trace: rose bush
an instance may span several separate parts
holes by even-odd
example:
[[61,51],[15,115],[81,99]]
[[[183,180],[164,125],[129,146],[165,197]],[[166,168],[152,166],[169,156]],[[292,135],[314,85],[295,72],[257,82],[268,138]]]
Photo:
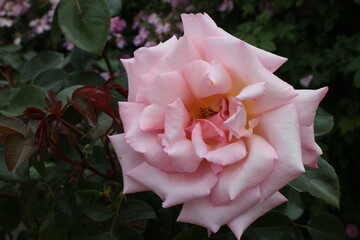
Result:
[[322,153],[314,138],[313,124],[316,111],[319,103],[327,92],[327,88],[316,90],[296,90],[272,73],[284,63],[286,59],[250,45],[232,36],[218,27],[207,14],[183,14],[182,18],[184,30],[184,36],[178,39],[174,37],[165,42],[151,48],[141,48],[134,53],[134,58],[122,60],[129,78],[129,93],[128,102],[119,102],[120,115],[124,128],[124,134],[112,136],[111,140],[122,166],[124,182],[124,194],[152,190],[164,200],[163,207],[167,207],[183,204],[178,220],[203,226],[211,232],[217,232],[221,226],[227,224],[239,240],[246,228],[257,218],[287,200],[277,191],[304,172],[304,165],[317,168],[317,159]]

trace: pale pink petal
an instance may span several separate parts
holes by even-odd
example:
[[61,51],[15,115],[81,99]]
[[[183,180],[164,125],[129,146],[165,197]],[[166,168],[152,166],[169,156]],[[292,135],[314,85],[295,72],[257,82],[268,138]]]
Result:
[[165,133],[162,142],[164,146],[164,151],[169,154],[171,158],[173,166],[180,171],[189,172],[194,172],[198,167],[202,159],[196,155],[192,141],[186,138],[185,127],[188,125],[190,118],[186,109],[184,105],[180,99],[176,99],[173,103],[168,105],[166,110],[165,125]]
[[246,129],[247,117],[246,111],[244,106],[238,104],[237,111],[225,121],[223,123],[230,131],[235,137],[239,139],[244,136],[249,137],[252,133]]
[[249,85],[244,87],[241,91],[235,98],[236,99],[240,101],[249,100],[255,100],[259,98],[264,92],[266,88],[266,84],[267,82],[263,81],[265,82],[261,82]]
[[300,131],[302,150],[303,161],[304,165],[312,167],[317,167],[317,159],[322,153],[321,148],[316,144],[314,136],[313,124],[317,109],[320,102],[324,97],[329,88],[325,87],[317,90],[297,90],[298,96],[292,100],[296,108],[299,118],[300,127]]
[[256,135],[254,135],[246,140],[246,145],[248,150],[248,154],[246,158],[234,164],[224,167],[224,169],[219,176],[219,180],[213,189],[211,195],[213,203],[217,205],[222,205],[227,204],[232,200],[233,200],[245,190],[260,184],[270,175],[273,170],[274,160],[278,157],[273,147],[261,137]]
[[196,123],[195,127],[192,130],[191,135],[192,141],[196,155],[201,158],[208,152],[208,149],[206,143],[205,143],[202,135],[202,131],[200,123]]
[[145,161],[143,154],[139,153],[135,151],[126,143],[124,134],[117,134],[119,135],[108,136],[120,161],[121,167],[123,174],[123,182],[124,186],[123,193],[126,194],[150,190],[149,188],[137,182],[126,176],[126,173],[135,167],[139,165]]
[[275,110],[263,114],[260,122],[254,129],[254,133],[263,137],[267,142],[271,144],[278,154],[278,158],[274,163],[274,169],[272,173],[264,182],[261,186],[262,201],[264,200],[286,185],[288,183],[300,175],[305,171],[302,161],[301,151],[301,147],[298,117],[295,106],[293,104],[289,104]]
[[137,91],[139,83],[139,76],[146,72],[162,58],[168,51],[174,47],[177,41],[176,36],[167,41],[156,46],[148,48],[141,48],[137,50],[134,54],[135,58],[129,59],[120,59],[124,66],[128,75],[129,92],[128,101],[135,101],[135,98]]
[[[181,16],[184,27],[184,33],[189,36],[194,43],[203,55],[204,57],[204,47],[203,40],[210,37],[228,37],[240,41],[236,38],[217,26],[215,22],[206,14],[182,14]],[[283,57],[274,54],[258,48],[246,43],[251,49],[255,54],[262,64],[268,71],[273,72],[279,68],[287,59]]]
[[199,225],[209,229],[214,233],[218,231],[221,226],[227,224],[235,218],[240,215],[248,209],[252,207],[259,202],[260,198],[260,194],[259,187],[255,187],[246,190],[237,198],[228,204],[220,206],[214,206],[211,201],[210,197],[205,197],[186,202],[184,204],[177,221],[190,223]]
[[139,118],[139,125],[141,130],[144,131],[159,130],[164,129],[165,113],[165,107],[161,105],[157,104],[151,104],[147,106],[146,106],[142,112]]
[[281,193],[277,192],[276,192],[262,203],[258,203],[254,206],[241,214],[241,215],[237,217],[227,224],[238,240],[240,240],[241,237],[246,228],[253,222],[267,212],[281,204],[287,201],[287,200]]
[[219,94],[224,94],[230,91],[232,86],[232,81],[229,75],[226,71],[220,64],[215,61],[211,61],[210,63],[200,60],[192,62],[185,66],[183,73],[184,77],[186,80],[194,95],[199,98],[204,98],[212,95]]
[[237,81],[231,93],[235,96],[239,94],[241,89],[248,85],[261,82],[266,82],[266,87],[264,93],[255,101],[248,102],[249,107],[247,113],[257,114],[274,109],[287,103],[297,95],[293,87],[280,79],[273,74],[264,67],[250,47],[244,42],[232,38],[222,37],[212,37],[204,40],[206,48],[206,55],[208,60],[216,59],[228,72],[232,78]]
[[158,131],[147,131],[145,132],[140,129],[139,122],[139,118],[146,105],[138,103],[130,102],[119,102],[120,116],[124,127],[125,135],[126,142],[136,151],[144,154],[147,162],[152,165],[158,167],[163,170],[172,172],[176,171],[172,165],[170,157],[164,152],[162,146],[158,140]]
[[224,166],[227,165],[231,164],[240,160],[244,158],[247,154],[245,146],[243,142],[244,141],[239,140],[238,141],[228,144],[224,146],[211,151],[208,151],[204,156],[209,162]]
[[172,173],[164,172],[146,163],[142,163],[127,173],[127,176],[146,186],[151,189],[164,200],[163,207],[169,207],[195,199],[201,198],[210,194],[210,191],[216,182],[217,178],[210,168],[207,164],[201,164],[195,173]]

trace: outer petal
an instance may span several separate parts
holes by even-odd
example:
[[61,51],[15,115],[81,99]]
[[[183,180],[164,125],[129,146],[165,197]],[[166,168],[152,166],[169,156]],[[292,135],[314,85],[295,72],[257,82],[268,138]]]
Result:
[[171,158],[173,166],[180,171],[190,172],[194,172],[198,167],[202,159],[195,154],[194,146],[193,148],[192,141],[186,138],[185,129],[189,122],[190,118],[187,111],[179,98],[171,104],[167,106],[165,121],[165,132],[164,137],[162,142],[165,147],[165,152],[167,152]]
[[228,166],[226,166],[219,176],[219,180],[212,191],[211,195],[213,203],[217,205],[223,205],[228,203],[233,200],[244,191],[249,188],[259,185],[270,175],[273,170],[274,160],[278,157],[273,147],[261,137],[256,135],[254,135],[246,140],[248,152],[248,156],[243,160]]
[[266,141],[272,145],[278,154],[278,158],[275,162],[273,173],[262,183],[261,188],[262,200],[264,200],[273,194],[288,183],[300,175],[305,171],[302,161],[301,150],[301,144],[298,117],[294,104],[289,104],[275,110],[262,115],[262,118],[260,122],[254,130],[255,133],[263,137]]
[[200,165],[197,171],[193,173],[167,173],[151,166],[146,163],[142,163],[127,173],[126,175],[151,189],[164,200],[163,207],[169,207],[195,199],[201,198],[210,194],[210,191],[216,182],[217,178],[208,165],[204,164]]
[[117,155],[119,159],[121,166],[123,174],[124,184],[124,191],[123,189],[124,194],[145,191],[149,190],[149,188],[137,182],[126,176],[126,173],[137,166],[144,162],[145,160],[143,155],[135,151],[126,143],[124,134],[117,135],[109,136],[109,137]]
[[155,65],[168,51],[174,47],[177,41],[176,37],[172,37],[172,38],[165,42],[153,47],[147,48],[141,48],[134,52],[135,57],[131,59],[121,59],[121,63],[122,62],[126,70],[128,75],[129,89],[129,94],[128,101],[135,101],[135,98],[137,91],[139,83],[139,77],[143,74],[151,69],[153,65]]
[[[184,28],[184,33],[193,41],[195,45],[199,50],[203,56],[205,56],[204,52],[203,39],[210,37],[227,37],[241,41],[217,26],[215,22],[206,14],[182,14],[181,16]],[[283,57],[279,56],[255,47],[251,45],[246,43],[249,46],[259,59],[261,63],[265,68],[271,72],[273,72],[281,66],[287,59]]]
[[254,206],[243,213],[227,224],[232,231],[234,233],[238,240],[240,240],[241,237],[244,231],[251,223],[264,214],[279,205],[287,201],[287,200],[281,193],[277,192],[276,192],[262,203],[259,203]]
[[178,218],[177,221],[186,222],[199,225],[205,227],[209,229],[213,232],[217,232],[220,227],[230,222],[236,217],[240,215],[248,209],[252,207],[259,202],[260,196],[260,192],[258,187],[254,187],[246,190],[237,198],[230,203],[226,205],[218,206],[213,206],[210,198],[206,197],[193,200],[194,201],[185,202]]
[[206,55],[208,60],[216,59],[218,61],[224,66],[230,75],[235,81],[232,95],[238,95],[241,89],[248,85],[261,82],[266,82],[266,88],[263,94],[255,101],[249,102],[248,113],[257,114],[274,109],[287,103],[297,95],[293,87],[277,77],[265,68],[261,63],[251,48],[244,42],[236,39],[224,37],[213,37],[205,39]]
[[[170,157],[164,152],[162,147],[158,140],[158,133],[155,131],[151,131],[145,132],[141,130],[139,124],[138,120],[140,116],[146,105],[138,103],[128,102],[119,102],[120,115],[122,120],[125,132],[125,138],[127,143],[136,151],[144,154],[145,158],[148,163],[161,169],[167,171],[176,172],[175,168],[172,166]],[[161,159],[161,161],[158,160]]]
[[316,144],[314,136],[313,124],[317,108],[320,102],[328,91],[328,87],[326,87],[316,90],[297,90],[298,96],[292,100],[296,108],[299,118],[300,127],[300,131],[302,150],[302,156],[304,165],[312,167],[317,167],[317,159],[322,153],[321,148]]

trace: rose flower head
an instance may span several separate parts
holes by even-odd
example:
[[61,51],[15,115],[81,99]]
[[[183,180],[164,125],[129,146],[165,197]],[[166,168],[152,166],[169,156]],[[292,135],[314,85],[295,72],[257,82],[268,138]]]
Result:
[[184,204],[177,221],[200,225],[207,228],[209,232],[217,232],[222,225],[228,225],[239,240],[246,228],[256,219],[287,200],[278,190],[303,173],[304,165],[317,168],[317,159],[322,153],[320,147],[315,143],[313,125],[316,111],[319,103],[327,92],[327,87],[316,90],[297,90],[272,73],[284,63],[286,59],[255,47],[229,34],[217,26],[207,14],[182,14],[184,36],[178,39],[174,37],[154,47],[137,49],[134,54],[134,58],[121,60],[128,74],[129,86],[128,102],[119,102],[120,115],[124,128],[124,133],[110,137],[120,161],[124,178],[124,193],[131,193],[152,190],[163,200],[163,207],[170,207],[179,204]]

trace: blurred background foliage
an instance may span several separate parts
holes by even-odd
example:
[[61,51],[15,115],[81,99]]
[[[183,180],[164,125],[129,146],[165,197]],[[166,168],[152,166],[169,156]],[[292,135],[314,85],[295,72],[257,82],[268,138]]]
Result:
[[[318,160],[331,174],[324,177],[321,172],[311,172],[302,179],[298,179],[282,190],[289,202],[259,219],[246,231],[244,239],[357,239],[360,220],[359,192],[360,148],[356,146],[360,139],[360,28],[360,2],[356,0],[286,0],[195,0],[78,0],[82,5],[83,13],[73,8],[74,0],[60,0],[0,0],[0,210],[0,239],[26,240],[31,239],[134,239],[207,239],[206,229],[175,221],[181,207],[161,209],[161,200],[150,192],[127,195],[122,195],[121,170],[106,136],[122,131],[121,123],[116,114],[116,102],[126,99],[127,78],[118,59],[131,57],[134,50],[143,46],[152,46],[173,36],[182,36],[180,13],[206,12],[226,31],[254,45],[290,59],[275,74],[299,89],[311,89],[329,85],[329,91],[322,103],[316,121],[317,140],[324,151],[324,158],[334,167],[339,177],[341,189],[340,209],[336,199],[338,188],[336,175],[326,161]],[[225,227],[208,239],[234,239],[232,233]],[[96,28],[96,33],[80,34],[78,29],[86,30],[87,23]],[[318,186],[304,184],[314,176],[322,180]],[[88,15],[101,20],[95,24],[89,20]]]

